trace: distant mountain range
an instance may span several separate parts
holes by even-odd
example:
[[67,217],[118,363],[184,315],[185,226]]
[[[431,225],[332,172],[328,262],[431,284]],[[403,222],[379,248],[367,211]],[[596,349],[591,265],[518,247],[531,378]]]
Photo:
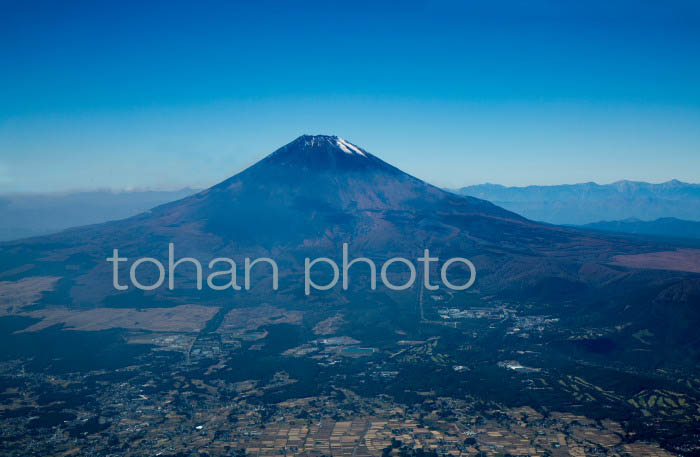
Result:
[[4,241],[52,233],[72,227],[98,223],[130,217],[167,202],[177,200],[195,193],[195,189],[186,188],[172,191],[128,191],[122,192],[100,191],[92,191],[65,193],[21,194],[0,195],[0,241]]
[[644,221],[637,219],[628,219],[620,221],[604,221],[582,225],[581,227],[597,230],[614,232],[618,232],[666,237],[700,239],[700,222],[683,220],[675,218],[661,218],[651,221]]
[[456,193],[483,199],[533,220],[557,224],[581,225],[606,221],[615,221],[633,218],[647,221],[662,218],[675,218],[693,221],[700,221],[700,184],[685,183],[677,180],[672,180],[658,184],[653,184],[644,182],[620,181],[605,185],[600,185],[593,182],[568,185],[509,187],[495,184],[484,184],[465,187],[455,191]]

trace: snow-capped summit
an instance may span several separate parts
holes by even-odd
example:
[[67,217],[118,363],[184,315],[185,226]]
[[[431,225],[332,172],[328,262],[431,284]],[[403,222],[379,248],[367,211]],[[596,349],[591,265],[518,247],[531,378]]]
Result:
[[359,171],[379,171],[391,173],[396,173],[398,170],[360,147],[343,138],[332,135],[303,135],[269,155],[260,163],[269,166],[293,167],[298,170],[321,172],[327,171],[337,173]]
[[341,138],[336,138],[336,142],[339,147],[345,152],[349,154],[358,154],[362,156],[366,156],[364,152],[361,149],[354,145]]
[[302,135],[282,149],[292,145],[299,147],[312,148],[318,150],[320,150],[326,147],[335,147],[350,155],[355,154],[366,157],[366,152],[357,146],[344,139],[334,135]]

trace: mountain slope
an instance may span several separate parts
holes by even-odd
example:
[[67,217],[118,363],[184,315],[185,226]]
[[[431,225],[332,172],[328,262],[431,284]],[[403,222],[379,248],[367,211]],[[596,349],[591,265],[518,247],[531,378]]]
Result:
[[606,231],[676,238],[683,238],[700,239],[700,221],[691,221],[674,218],[660,218],[652,221],[645,221],[637,219],[629,219],[614,221],[602,221],[583,225],[582,228]]
[[324,136],[302,136],[244,171],[213,187],[189,198],[154,209],[148,219],[177,217],[180,224],[205,220],[201,230],[227,238],[268,246],[316,240],[334,232],[345,235],[361,235],[374,227],[374,236],[382,234],[375,232],[386,218],[404,216],[419,216],[437,209],[435,205],[449,206],[448,211],[457,210],[470,213],[522,221],[521,217],[482,200],[455,198],[439,189],[402,172],[371,154],[336,137]]
[[602,186],[593,182],[570,185],[509,187],[493,184],[485,184],[465,187],[456,191],[457,193],[484,199],[529,218],[550,223],[579,225],[606,220],[617,220],[631,218],[637,218],[645,220],[670,217],[689,220],[700,220],[700,185],[673,180],[660,184],[629,181],[620,181]]

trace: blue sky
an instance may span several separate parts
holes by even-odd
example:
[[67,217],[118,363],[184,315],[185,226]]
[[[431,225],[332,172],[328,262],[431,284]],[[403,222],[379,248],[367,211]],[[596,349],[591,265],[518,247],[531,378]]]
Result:
[[0,0],[0,192],[155,187],[208,186],[229,176],[303,133],[338,134],[410,173],[441,186],[457,186],[487,182],[517,185],[632,179],[658,182],[673,178],[700,183],[700,5],[696,2],[540,2],[536,1],[338,2],[44,2]]

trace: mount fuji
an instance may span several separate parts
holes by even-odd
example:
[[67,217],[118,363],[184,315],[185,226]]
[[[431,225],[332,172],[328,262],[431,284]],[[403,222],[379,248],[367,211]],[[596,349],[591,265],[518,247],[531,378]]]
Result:
[[[194,302],[206,306],[270,302],[304,306],[301,276],[305,257],[339,257],[342,243],[348,243],[352,257],[365,256],[380,262],[392,257],[416,258],[426,249],[439,258],[467,257],[476,265],[477,277],[471,296],[499,296],[567,303],[619,303],[621,295],[670,296],[667,289],[679,288],[689,298],[698,285],[690,272],[646,269],[638,256],[670,249],[655,242],[633,241],[601,234],[534,222],[481,199],[455,195],[405,173],[357,145],[336,136],[304,135],[279,149],[247,169],[210,188],[127,219],[67,230],[56,234],[0,244],[0,280],[13,281],[34,277],[57,278],[53,289],[39,294],[32,306],[62,306],[70,308],[121,307],[133,308],[168,307]],[[268,285],[269,277],[261,268],[253,288],[248,293],[199,291],[192,286],[194,269],[178,269],[178,289],[135,290],[121,291],[113,287],[111,265],[104,260],[116,249],[125,258],[150,257],[165,260],[169,243],[174,243],[176,258],[191,257],[207,261],[216,257],[232,257],[241,266],[245,257],[271,257],[279,263],[280,291],[274,294]],[[368,300],[389,292],[378,290],[351,296],[329,293],[327,303],[351,304],[353,300]],[[408,301],[422,300],[422,291],[417,287]],[[626,257],[634,257],[634,269],[624,266]]]

